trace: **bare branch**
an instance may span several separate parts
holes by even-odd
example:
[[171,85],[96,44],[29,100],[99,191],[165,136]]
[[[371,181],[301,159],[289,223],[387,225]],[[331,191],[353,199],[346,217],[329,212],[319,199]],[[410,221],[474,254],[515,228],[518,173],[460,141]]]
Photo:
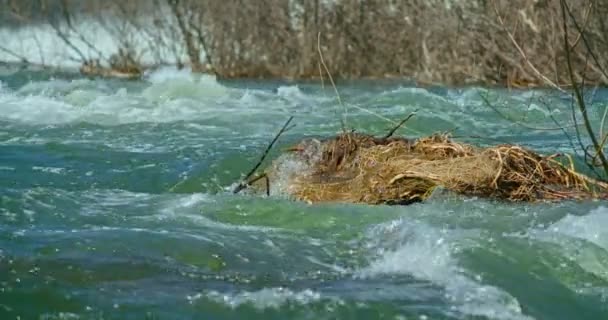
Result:
[[591,140],[603,167],[605,174],[608,175],[608,162],[594,132],[590,122],[585,102],[581,90],[576,82],[572,65],[570,50],[570,48],[567,19],[567,5],[564,0],[560,0],[562,15],[562,23],[564,35],[564,46],[568,70],[573,88],[575,97],[578,104],[578,106],[583,118],[583,122],[587,131],[588,135]]
[[[585,35],[585,29],[586,21],[581,29],[577,21],[572,12],[566,2],[561,2],[563,10],[567,10],[566,11],[570,17],[573,24],[579,33],[579,35],[583,42],[589,54],[603,77],[605,82],[608,82],[608,75],[602,65],[599,61],[596,54],[594,53],[586,36]],[[592,2],[589,6],[591,7]]]
[[0,51],[4,52],[18,59],[23,63],[29,64],[30,63],[28,59],[21,55],[9,49],[2,46],[0,46]]
[[289,129],[289,126],[294,117],[292,115],[286,122],[280,130],[275,136],[273,140],[271,141],[262,155],[260,159],[256,164],[249,172],[242,181],[233,191],[234,194],[238,193],[247,187],[251,182],[248,182],[249,178],[254,174],[261,165],[265,159],[276,142],[278,141],[279,137]]
[[479,95],[484,102],[484,104],[490,108],[502,118],[508,121],[516,124],[522,127],[533,130],[542,131],[559,131],[563,130],[567,128],[577,127],[577,125],[564,126],[550,127],[537,127],[526,124],[511,118],[503,113],[490,102],[487,96],[485,96],[480,92],[478,92]]
[[411,118],[415,115],[418,110],[415,110],[415,111],[411,113],[398,124],[387,133],[384,137],[384,139],[388,139],[389,138],[401,127]]
[[495,12],[500,24],[503,28],[503,29],[526,63],[534,73],[548,85],[561,92],[565,92],[561,87],[556,84],[540,72],[531,62],[528,58],[525,52],[518,43],[511,32],[505,27],[505,24],[499,11],[495,0],[494,1],[494,6]]

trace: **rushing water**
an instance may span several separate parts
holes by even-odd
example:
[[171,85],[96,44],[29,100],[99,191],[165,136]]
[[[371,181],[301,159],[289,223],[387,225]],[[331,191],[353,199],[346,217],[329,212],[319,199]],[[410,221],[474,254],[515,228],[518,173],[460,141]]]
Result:
[[[253,165],[285,120],[294,114],[297,126],[283,136],[277,150],[306,136],[327,136],[340,131],[340,114],[350,128],[381,135],[393,126],[386,119],[397,121],[418,108],[420,110],[401,133],[416,137],[438,131],[451,131],[458,140],[478,144],[519,143],[544,153],[571,152],[571,144],[561,131],[531,130],[511,123],[483,104],[480,94],[487,94],[503,115],[540,127],[554,126],[553,120],[570,121],[568,102],[564,97],[538,91],[515,91],[472,88],[415,88],[404,83],[358,82],[339,86],[346,107],[339,106],[331,90],[312,83],[291,84],[259,81],[224,82],[172,70],[156,71],[143,81],[91,80],[69,75],[4,69],[0,70],[0,319],[595,319],[608,319],[608,208],[604,202],[568,202],[556,204],[513,204],[439,194],[427,202],[404,207],[335,204],[311,205],[291,201],[277,194],[269,198],[231,194],[225,190]],[[591,116],[597,124],[608,101],[604,92],[597,91]]]

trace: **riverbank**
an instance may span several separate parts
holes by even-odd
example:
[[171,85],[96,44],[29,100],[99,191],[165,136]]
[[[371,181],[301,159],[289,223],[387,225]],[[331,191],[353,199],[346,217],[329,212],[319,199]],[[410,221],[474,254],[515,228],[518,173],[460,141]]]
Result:
[[[20,16],[13,26],[0,29],[0,61],[20,61],[52,67],[81,67],[86,63],[110,69],[93,70],[92,74],[111,75],[107,71],[142,70],[154,66],[167,65],[215,74],[220,78],[299,79],[327,78],[325,66],[335,79],[388,78],[409,78],[421,83],[452,85],[483,85],[513,87],[545,86],[549,83],[566,86],[572,82],[568,72],[567,59],[572,63],[575,81],[604,85],[608,84],[605,70],[608,60],[599,53],[608,51],[602,18],[608,14],[608,8],[591,2],[557,1],[403,1],[395,4],[367,1],[339,1],[335,2],[265,0],[261,3],[246,3],[230,0],[210,3],[178,1],[160,1],[153,5],[136,1],[121,6],[94,1],[86,6],[76,2],[64,1],[48,9],[48,19],[39,19],[46,11],[32,13],[33,7],[16,3],[9,16]],[[570,49],[564,50],[564,34],[568,39]],[[114,57],[128,57],[118,63]]]

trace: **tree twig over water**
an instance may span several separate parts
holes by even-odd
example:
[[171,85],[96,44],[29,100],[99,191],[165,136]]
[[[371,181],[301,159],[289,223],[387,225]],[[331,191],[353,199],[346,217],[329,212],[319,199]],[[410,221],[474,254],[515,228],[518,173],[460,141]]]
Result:
[[246,175],[233,191],[234,194],[238,193],[244,189],[253,182],[248,180],[252,177],[264,161],[268,155],[270,151],[281,135],[290,129],[289,126],[295,116],[290,116],[290,117],[283,126],[266,148],[258,162],[256,164]]

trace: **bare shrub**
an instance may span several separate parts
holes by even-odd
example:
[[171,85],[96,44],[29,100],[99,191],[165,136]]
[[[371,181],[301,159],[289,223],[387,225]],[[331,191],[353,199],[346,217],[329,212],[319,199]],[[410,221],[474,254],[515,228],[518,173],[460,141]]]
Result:
[[[560,1],[556,0],[320,0],[186,0],[120,1],[35,0],[27,1],[4,0],[2,16],[14,20],[34,22],[36,16],[44,16],[70,50],[75,60],[99,59],[106,64],[110,57],[99,54],[94,40],[77,28],[73,21],[79,14],[98,21],[115,37],[118,48],[143,51],[138,56],[145,54],[154,57],[152,64],[189,65],[194,71],[213,72],[222,77],[257,77],[312,78],[319,76],[319,49],[323,52],[329,71],[337,78],[386,77],[410,77],[424,83],[464,84],[468,83],[501,84],[524,86],[551,83],[560,85],[568,82],[562,39],[564,32],[560,24]],[[571,29],[584,32],[571,32],[572,56],[576,79],[588,83],[608,83],[608,78],[602,70],[608,63],[606,55],[589,55],[589,52],[605,52],[608,48],[608,30],[604,18],[608,13],[608,2],[599,0],[579,1],[568,0],[572,16],[568,23]]]
[[[475,82],[517,85],[540,84],[539,74],[550,76],[555,83],[562,83],[566,74],[561,65],[564,61],[560,40],[563,33],[559,26],[559,1],[498,0],[494,1],[438,1],[344,0],[330,1],[308,0],[264,0],[248,2],[233,0],[169,0],[172,4],[182,6],[180,15],[189,17],[188,23],[182,23],[180,28],[191,56],[197,57],[195,48],[205,47],[204,51],[218,74],[225,77],[274,77],[307,78],[318,76],[317,35],[321,34],[321,48],[331,72],[337,77],[345,78],[401,76],[411,77],[423,82],[460,83]],[[597,0],[585,5],[573,6],[573,14],[585,23],[588,42],[598,52],[607,49],[605,26],[602,18],[608,11],[608,6]],[[606,79],[596,67],[589,66],[588,81],[606,83]],[[574,64],[584,65],[587,59],[580,43],[576,43]],[[513,45],[513,40],[520,44],[526,58]],[[531,71],[528,65],[533,65],[538,72]]]

